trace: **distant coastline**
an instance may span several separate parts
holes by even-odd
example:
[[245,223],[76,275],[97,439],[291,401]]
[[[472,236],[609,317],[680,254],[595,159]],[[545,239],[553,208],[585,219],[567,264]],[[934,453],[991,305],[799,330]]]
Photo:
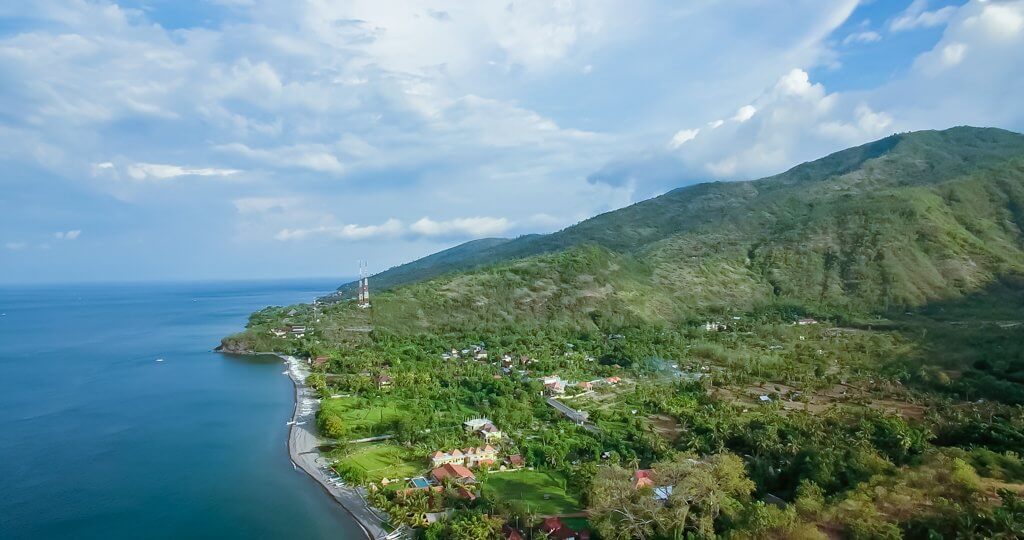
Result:
[[302,362],[297,357],[274,352],[258,352],[229,350],[219,345],[214,351],[224,354],[251,356],[269,355],[278,357],[288,368],[287,373],[293,383],[294,391],[294,406],[287,443],[290,459],[296,468],[303,471],[337,502],[352,518],[360,527],[369,540],[387,539],[389,532],[383,527],[384,522],[378,515],[376,510],[369,506],[362,494],[355,488],[333,484],[323,471],[322,467],[324,462],[318,448],[320,440],[315,431],[315,415],[320,402],[305,382],[308,372]]

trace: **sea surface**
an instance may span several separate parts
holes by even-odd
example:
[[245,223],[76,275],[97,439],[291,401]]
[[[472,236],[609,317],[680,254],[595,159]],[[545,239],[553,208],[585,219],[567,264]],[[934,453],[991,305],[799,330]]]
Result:
[[341,280],[0,287],[0,538],[4,539],[321,538],[364,538],[356,523],[305,474],[293,469],[286,449],[287,425],[293,409],[293,387],[278,359],[230,357],[211,352],[223,336],[243,329],[249,313],[265,306],[307,302],[333,289]]

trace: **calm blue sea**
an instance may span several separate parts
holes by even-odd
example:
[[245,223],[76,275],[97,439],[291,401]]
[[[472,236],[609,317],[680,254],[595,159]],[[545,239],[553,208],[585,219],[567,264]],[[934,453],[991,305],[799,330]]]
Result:
[[222,336],[242,329],[249,313],[264,306],[306,302],[334,288],[339,280],[168,284],[82,285],[0,288],[0,539],[240,538],[363,538],[356,524],[304,474],[293,470],[286,450],[286,424],[292,412],[293,388],[278,360],[227,357],[211,352]]

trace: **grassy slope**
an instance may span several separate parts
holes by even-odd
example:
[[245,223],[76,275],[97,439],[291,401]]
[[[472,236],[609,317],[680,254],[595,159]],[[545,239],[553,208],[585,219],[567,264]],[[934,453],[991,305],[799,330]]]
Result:
[[[534,255],[556,252],[583,245],[599,245],[621,255],[649,251],[652,245],[682,234],[717,234],[724,230],[737,234],[749,244],[752,236],[767,231],[784,232],[809,217],[818,222],[830,211],[865,212],[870,218],[878,215],[872,205],[885,202],[876,196],[880,191],[895,190],[899,199],[914,195],[910,187],[921,186],[923,192],[933,192],[938,185],[975,176],[992,182],[1008,175],[1019,196],[1021,159],[1024,154],[1024,136],[996,129],[955,128],[948,130],[896,135],[798,166],[780,175],[752,182],[709,183],[678,189],[662,196],[595,217],[556,233],[522,237],[514,240],[488,239],[471,242],[381,273],[373,278],[376,289],[387,288]],[[855,201],[839,206],[844,199],[859,199],[867,194],[876,198],[860,208]],[[973,212],[989,212],[992,208],[984,207],[965,208],[968,220]],[[1021,223],[1020,205],[1010,207],[1015,223]],[[341,288],[350,293],[351,283]],[[817,207],[818,215],[807,215]]]
[[549,515],[578,512],[580,507],[578,498],[566,492],[566,480],[561,474],[551,471],[520,470],[516,471],[490,474],[483,485],[483,492],[489,499],[507,502],[516,502],[536,515]]
[[[782,175],[753,182],[717,183],[682,189],[584,222],[560,233],[498,243],[488,249],[512,253],[536,251],[544,254],[509,260],[410,284],[376,295],[375,323],[400,332],[504,323],[588,325],[597,316],[616,321],[669,321],[717,312],[745,311],[770,303],[793,304],[811,312],[845,315],[889,311],[970,294],[1006,276],[1024,274],[1024,137],[1000,130],[959,129],[891,137],[798,167]],[[469,263],[457,260],[450,268]]]

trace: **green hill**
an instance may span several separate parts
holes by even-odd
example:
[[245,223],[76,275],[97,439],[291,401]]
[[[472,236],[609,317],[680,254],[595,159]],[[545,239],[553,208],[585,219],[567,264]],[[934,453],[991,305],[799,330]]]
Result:
[[[625,321],[665,321],[718,312],[746,311],[770,304],[788,304],[806,312],[864,315],[954,298],[979,290],[1005,277],[1024,273],[1024,136],[1003,130],[963,127],[895,135],[800,165],[784,173],[755,181],[707,183],[688,187],[592,218],[553,234],[473,241],[371,277],[375,288],[385,290],[375,297],[375,323],[407,331],[449,325],[517,322],[586,324],[598,316]],[[350,283],[340,289],[343,295],[352,290]]]
[[[647,467],[678,488],[690,478],[721,486],[720,477],[692,471],[724,459],[733,463],[721,478],[739,480],[754,496],[734,501],[735,515],[714,525],[716,535],[741,538],[1014,537],[1024,519],[1024,464],[1019,455],[1024,433],[1024,136],[996,129],[958,128],[897,135],[837,153],[758,181],[697,184],[590,219],[553,234],[473,241],[373,276],[371,309],[343,300],[352,283],[330,302],[267,308],[252,315],[244,332],[222,339],[223,352],[277,351],[316,360],[308,382],[322,397],[316,425],[329,438],[342,440],[369,434],[394,434],[386,441],[341,444],[327,455],[351,484],[423,473],[436,449],[478,444],[477,436],[462,429],[467,417],[488,417],[502,430],[501,453],[521,456],[534,470],[486,475],[473,512],[523,517],[513,502],[561,500],[560,513],[587,504],[587,520],[601,531],[615,531],[620,508],[691,510],[689,498],[656,505],[632,485],[633,470]],[[403,490],[369,489],[373,504],[416,525],[423,508]],[[589,415],[583,428],[564,418],[544,396],[563,394],[570,406]],[[282,335],[289,325],[306,326],[302,336]],[[790,503],[784,510],[763,503],[770,496]],[[553,375],[566,382],[562,388],[542,384]],[[511,482],[525,474],[552,482]]]

